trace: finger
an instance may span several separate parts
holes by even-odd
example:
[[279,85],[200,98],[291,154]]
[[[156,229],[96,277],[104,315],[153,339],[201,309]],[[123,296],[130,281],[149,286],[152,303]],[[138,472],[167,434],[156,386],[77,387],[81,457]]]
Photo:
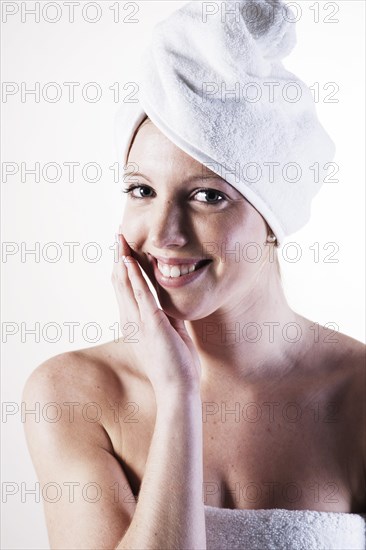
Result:
[[125,283],[128,281],[128,276],[127,271],[124,264],[122,260],[123,256],[123,245],[118,234],[115,235],[117,246],[117,261],[114,262],[113,269],[113,274],[116,280]]
[[119,236],[116,235],[118,246],[118,261],[114,263],[112,280],[117,300],[121,310],[126,318],[126,321],[134,322],[138,322],[140,318],[137,304],[129,278],[126,265],[123,261],[123,244]]
[[125,264],[127,268],[129,278],[137,304],[138,304],[141,319],[143,323],[151,322],[156,316],[158,323],[162,322],[161,312],[166,317],[165,313],[160,309],[142,273],[141,268],[137,261],[131,256],[127,256],[125,259]]
[[122,255],[126,256],[130,255],[132,256],[133,255],[133,251],[129,244],[126,240],[120,228],[119,231],[118,235],[120,238],[121,239]]
[[177,331],[178,332],[186,333],[186,329],[185,324],[183,320],[177,319],[167,314],[166,314],[171,324]]
[[187,339],[189,342],[191,339],[187,331],[184,320],[177,319],[166,314],[167,318],[168,317],[169,321],[173,327],[186,343]]

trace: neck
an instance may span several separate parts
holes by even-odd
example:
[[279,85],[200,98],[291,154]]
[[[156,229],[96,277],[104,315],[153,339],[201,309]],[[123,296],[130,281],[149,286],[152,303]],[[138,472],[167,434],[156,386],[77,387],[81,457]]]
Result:
[[305,331],[304,320],[290,308],[285,297],[280,279],[273,265],[243,290],[228,299],[228,303],[203,319],[185,322],[189,334],[194,344],[200,359],[202,372],[202,383],[216,387],[227,380],[232,382],[242,380],[249,384],[267,380],[269,375],[284,376],[295,366],[296,361],[305,351]]

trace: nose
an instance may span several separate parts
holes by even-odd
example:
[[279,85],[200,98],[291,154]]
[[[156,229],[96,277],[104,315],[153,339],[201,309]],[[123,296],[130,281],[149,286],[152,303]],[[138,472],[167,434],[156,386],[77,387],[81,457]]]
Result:
[[160,204],[158,208],[152,213],[152,217],[150,225],[150,239],[153,246],[158,249],[177,247],[182,247],[188,242],[187,233],[188,228],[187,223],[187,217],[182,209],[177,204],[170,200],[164,203],[164,205]]

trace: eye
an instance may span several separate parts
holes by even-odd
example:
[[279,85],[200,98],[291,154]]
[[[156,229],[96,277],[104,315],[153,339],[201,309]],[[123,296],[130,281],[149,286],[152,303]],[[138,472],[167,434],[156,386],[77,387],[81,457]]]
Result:
[[147,197],[146,195],[142,196],[137,196],[131,193],[136,189],[144,189],[151,190],[151,188],[149,186],[145,185],[138,185],[134,184],[136,185],[131,185],[127,188],[122,190],[123,193],[126,193],[131,195],[131,198],[136,199],[150,198],[149,194]]
[[[214,189],[208,188],[202,188],[197,190],[193,196],[196,197],[200,195],[206,197],[206,200],[200,200],[196,201],[208,205],[215,205],[226,200],[226,198],[224,194]],[[131,194],[130,195],[132,199],[147,199],[152,197],[154,195],[146,194],[146,190],[152,192],[153,192],[152,188],[146,185],[132,184],[127,188],[122,190],[123,193]],[[137,195],[132,192],[137,189]],[[144,194],[142,195],[140,194],[143,189]],[[215,196],[220,198],[218,200]]]
[[[194,196],[201,195],[205,195],[207,199],[208,197],[210,200],[205,204],[218,204],[218,202],[222,202],[222,200],[225,200],[225,196],[220,192],[210,188],[204,188],[199,190],[198,190]],[[219,200],[215,200],[214,197],[215,195],[221,197],[221,199]],[[206,202],[204,201],[197,201],[200,202]]]

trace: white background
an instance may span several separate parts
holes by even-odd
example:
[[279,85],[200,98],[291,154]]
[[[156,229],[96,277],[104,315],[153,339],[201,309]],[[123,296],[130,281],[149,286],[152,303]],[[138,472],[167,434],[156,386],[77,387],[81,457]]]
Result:
[[[42,16],[38,24],[30,14],[21,22],[21,3],[31,10],[36,2],[2,2],[2,9],[7,4],[18,6],[19,11],[2,24],[2,81],[24,83],[31,89],[39,81],[41,88],[50,81],[59,83],[63,92],[61,100],[50,104],[42,98],[38,104],[31,95],[22,103],[19,92],[1,103],[3,127],[2,162],[27,163],[28,168],[38,161],[43,165],[49,162],[98,162],[103,170],[102,178],[94,184],[82,181],[78,167],[74,183],[68,182],[66,167],[59,183],[37,182],[30,175],[22,183],[19,173],[2,183],[2,240],[32,249],[38,241],[41,251],[48,242],[60,243],[62,251],[60,262],[52,263],[41,256],[39,263],[30,255],[22,263],[20,252],[2,260],[2,321],[3,325],[2,378],[2,400],[20,405],[22,388],[31,371],[44,360],[56,354],[93,345],[83,338],[81,329],[86,323],[97,322],[103,333],[98,343],[112,340],[113,334],[109,327],[119,319],[110,277],[114,255],[111,250],[123,207],[119,184],[114,182],[110,167],[116,160],[113,138],[113,119],[120,103],[114,103],[110,86],[119,81],[122,98],[126,93],[122,85],[133,80],[134,68],[153,24],[187,2],[138,2],[137,23],[122,22],[131,9],[122,10],[126,3],[120,2],[120,23],[114,23],[111,6],[117,2],[100,2],[102,18],[93,24],[81,19],[81,5],[75,9],[75,23],[68,23],[69,13],[63,2],[58,3],[62,15],[59,22],[49,24]],[[329,2],[339,8],[338,23],[325,23],[324,19],[333,9],[325,10],[325,2],[302,1],[295,3],[303,12],[297,24],[298,45],[285,61],[285,66],[309,85],[319,82],[321,101],[316,105],[319,118],[337,146],[335,162],[340,166],[339,183],[325,184],[313,202],[311,223],[286,240],[299,242],[303,255],[296,264],[281,260],[286,296],[295,310],[319,323],[336,323],[341,332],[364,341],[364,129],[364,1]],[[33,489],[37,480],[25,442],[21,416],[17,413],[2,420],[2,484],[12,482],[19,491],[11,497],[3,493],[2,524],[2,549],[49,548],[41,500],[36,504],[34,495],[25,495],[21,488]],[[46,323],[57,322],[62,330],[60,341],[53,343],[45,341],[56,335],[52,330],[37,343],[33,334],[22,338],[21,325],[31,328],[38,322],[43,328]],[[99,103],[89,103],[82,98],[80,89],[90,81],[100,83],[103,94]],[[93,263],[82,258],[81,250],[87,242],[98,242],[103,252],[100,261]],[[338,263],[325,263],[323,246],[330,241],[339,245]],[[323,103],[327,93],[322,89],[329,81],[339,85],[338,103]],[[65,82],[79,82],[74,103],[69,103]],[[78,242],[74,263],[69,263],[65,242]],[[71,343],[64,322],[80,322]],[[314,253],[310,248],[316,241],[320,245],[320,262],[314,262]],[[14,323],[16,334],[5,337],[6,323]],[[317,24],[310,6],[318,4],[320,20]],[[50,8],[49,17],[53,18],[56,12]],[[88,337],[93,339],[95,332],[90,330]],[[97,13],[90,8],[89,18]]]

